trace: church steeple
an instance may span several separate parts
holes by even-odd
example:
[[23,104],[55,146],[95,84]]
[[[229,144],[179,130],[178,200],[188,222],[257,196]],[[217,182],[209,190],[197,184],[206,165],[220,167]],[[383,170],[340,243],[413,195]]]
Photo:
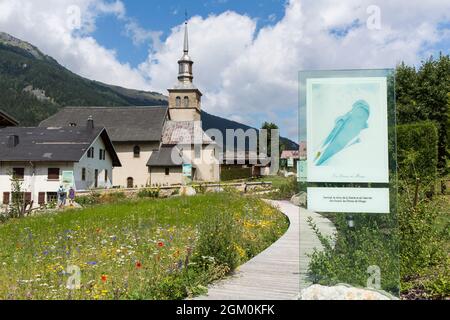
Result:
[[181,83],[185,84],[189,84],[192,83],[193,79],[193,62],[189,56],[189,47],[188,26],[188,22],[186,18],[185,24],[184,47],[183,51],[183,55],[179,61],[178,62],[179,66],[179,70],[178,79]]
[[178,62],[179,66],[178,78],[178,82],[172,89],[168,89],[169,93],[169,119],[173,121],[201,121],[201,102],[202,94],[198,88],[197,89],[193,83],[193,62],[189,55],[188,21],[186,16],[183,49],[183,55]]

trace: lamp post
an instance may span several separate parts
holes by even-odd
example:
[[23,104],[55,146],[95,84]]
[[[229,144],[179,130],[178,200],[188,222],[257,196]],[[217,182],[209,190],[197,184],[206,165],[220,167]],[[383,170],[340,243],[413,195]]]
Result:
[[348,227],[352,229],[355,227],[355,223],[353,215],[348,215],[346,218]]

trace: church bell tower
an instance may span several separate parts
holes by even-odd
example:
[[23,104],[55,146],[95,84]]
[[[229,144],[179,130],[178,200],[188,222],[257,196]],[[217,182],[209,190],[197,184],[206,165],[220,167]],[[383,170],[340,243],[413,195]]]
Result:
[[171,121],[201,121],[201,100],[202,94],[199,89],[196,88],[193,83],[193,64],[194,64],[189,55],[188,23],[186,19],[185,26],[183,57],[178,61],[179,66],[178,83],[173,88],[169,89],[169,116]]

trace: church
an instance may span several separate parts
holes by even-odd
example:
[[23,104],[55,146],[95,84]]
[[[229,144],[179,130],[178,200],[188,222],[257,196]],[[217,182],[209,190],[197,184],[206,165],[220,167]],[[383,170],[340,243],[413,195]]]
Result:
[[[189,55],[188,25],[186,21],[183,54],[179,62],[178,82],[169,91],[168,107],[66,107],[56,114],[40,123],[40,127],[73,127],[84,126],[88,117],[93,120],[95,126],[105,127],[113,143],[115,151],[119,157],[121,165],[113,168],[113,186],[127,188],[138,188],[150,186],[161,186],[182,184],[187,179],[200,182],[216,182],[220,180],[220,167],[219,163],[220,149],[213,139],[204,133],[202,119],[202,107],[201,103],[202,93],[193,83],[193,62]],[[82,177],[75,177],[76,181]]]

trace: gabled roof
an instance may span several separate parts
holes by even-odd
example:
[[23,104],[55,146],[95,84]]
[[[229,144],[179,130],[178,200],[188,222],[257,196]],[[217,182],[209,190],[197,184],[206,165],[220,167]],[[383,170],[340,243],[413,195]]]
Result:
[[[50,162],[79,162],[87,150],[95,141],[98,137],[102,138],[106,148],[112,158],[113,166],[120,167],[121,163],[105,128],[97,128],[89,129],[86,127],[47,128],[39,127],[28,128],[24,127],[9,127],[0,129],[0,161],[10,162],[15,161]],[[18,145],[10,146],[10,140],[13,140],[14,135]]]
[[297,150],[283,150],[281,154],[280,159],[288,159],[290,158],[295,159],[299,159],[300,157],[300,152]]
[[89,116],[92,116],[95,125],[105,127],[108,131],[113,142],[130,142],[153,141],[160,141],[163,127],[167,114],[167,107],[68,107],[63,109],[56,114],[41,122],[40,127],[63,126],[70,126],[74,124],[78,126],[85,126]]
[[149,162],[148,160],[147,166],[154,167],[178,167],[182,165],[174,162],[172,158],[172,154],[174,147],[176,150],[175,152],[179,154],[180,152],[177,147],[162,146],[158,151],[154,151],[150,157]]
[[3,127],[17,126],[19,123],[16,119],[9,115],[5,112],[1,110],[0,111],[0,128]]

